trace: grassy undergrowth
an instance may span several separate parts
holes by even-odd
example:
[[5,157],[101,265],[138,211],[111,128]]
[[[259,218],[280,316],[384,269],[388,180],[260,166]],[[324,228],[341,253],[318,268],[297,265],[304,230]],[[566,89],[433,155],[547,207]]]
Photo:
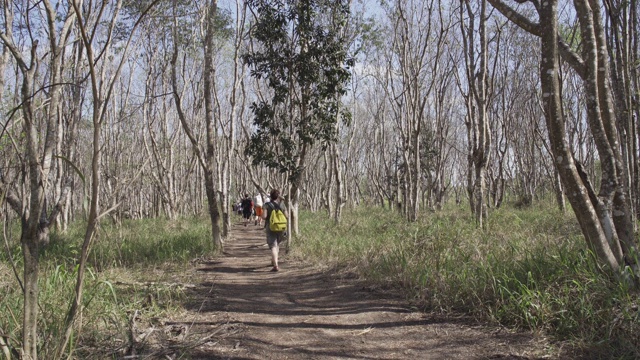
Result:
[[[359,273],[365,279],[382,285],[401,288],[413,302],[431,311],[467,313],[479,319],[541,332],[578,345],[592,358],[640,359],[640,319],[638,293],[602,273],[587,250],[573,214],[561,214],[552,208],[539,207],[524,210],[500,209],[490,215],[486,231],[477,230],[467,208],[456,208],[425,214],[418,222],[410,224],[396,214],[373,208],[361,208],[345,213],[342,223],[337,226],[322,214],[301,213],[301,235],[292,248],[293,255]],[[91,253],[86,286],[81,330],[74,335],[68,352],[80,358],[120,357],[131,344],[131,321],[160,317],[169,312],[178,311],[184,295],[179,283],[187,281],[184,276],[190,260],[213,252],[208,221],[199,219],[167,220],[156,219],[126,222],[120,227],[105,225],[100,229]],[[50,359],[60,337],[61,327],[72,295],[76,277],[75,263],[82,239],[83,227],[74,227],[65,235],[54,234],[42,255],[40,294],[40,355]],[[14,348],[19,346],[22,308],[21,291],[9,264],[7,253],[2,251],[0,257],[0,332]],[[20,261],[20,249],[15,239],[11,249],[14,260]],[[183,278],[171,278],[176,274],[183,274]]]
[[[122,357],[132,344],[132,323],[136,322],[138,327],[149,325],[144,323],[169,312],[176,312],[184,297],[182,283],[186,279],[170,277],[179,274],[188,274],[189,260],[212,253],[210,222],[196,219],[169,221],[162,219],[127,221],[120,227],[103,224],[98,233],[90,254],[84,294],[84,309],[81,319],[80,331],[74,334],[67,352],[77,358],[95,358]],[[52,358],[61,338],[65,316],[74,292],[77,274],[76,262],[81,246],[84,228],[74,225],[65,235],[53,234],[50,244],[43,250],[40,271],[40,318],[38,326],[40,334],[39,354],[41,358]],[[0,255],[0,315],[0,333],[4,335],[12,348],[19,348],[22,324],[22,292],[9,264],[7,255],[4,250]],[[22,272],[20,249],[14,235],[11,251],[19,273]]]
[[311,261],[348,269],[375,283],[401,288],[414,302],[431,311],[461,312],[509,326],[543,332],[560,341],[568,341],[590,354],[591,358],[640,359],[640,313],[638,309],[638,293],[602,273],[587,249],[573,214],[562,214],[552,208],[539,207],[524,210],[500,209],[490,215],[486,231],[478,230],[467,208],[453,208],[426,214],[417,223],[409,224],[396,214],[375,208],[362,208],[346,213],[340,225],[336,226],[325,216],[307,213],[301,215],[301,236],[293,250],[295,255]]

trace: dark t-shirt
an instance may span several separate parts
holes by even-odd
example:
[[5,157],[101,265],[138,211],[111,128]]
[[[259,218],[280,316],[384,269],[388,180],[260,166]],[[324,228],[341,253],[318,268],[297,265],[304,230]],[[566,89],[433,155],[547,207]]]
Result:
[[251,213],[252,203],[251,199],[243,199],[242,204],[241,203],[243,212],[247,213]]

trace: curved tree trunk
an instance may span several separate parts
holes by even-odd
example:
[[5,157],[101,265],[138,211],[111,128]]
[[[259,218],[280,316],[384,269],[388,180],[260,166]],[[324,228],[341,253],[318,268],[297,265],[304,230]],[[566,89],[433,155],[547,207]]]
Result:
[[540,69],[543,98],[543,105],[550,139],[550,143],[559,173],[565,187],[568,199],[574,209],[578,220],[587,241],[598,257],[602,261],[611,269],[618,270],[620,266],[620,261],[611,250],[595,209],[591,202],[588,189],[583,183],[569,146],[567,140],[560,95],[558,54],[558,41],[557,0],[544,2],[540,8],[540,19],[546,24],[541,33],[541,65]]

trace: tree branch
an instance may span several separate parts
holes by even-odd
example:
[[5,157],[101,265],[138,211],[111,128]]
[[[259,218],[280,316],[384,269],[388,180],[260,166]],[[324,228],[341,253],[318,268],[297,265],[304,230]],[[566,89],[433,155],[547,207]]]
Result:
[[524,30],[535,36],[539,37],[541,33],[540,24],[532,22],[526,17],[519,13],[508,5],[502,2],[502,0],[487,0],[493,7],[501,13],[508,19],[515,24]]
[[20,199],[9,187],[0,169],[0,199],[4,197],[12,209],[16,212],[18,216],[22,216],[23,205]]
[[58,200],[53,210],[49,216],[47,222],[47,226],[53,222],[60,212],[62,210],[64,201],[66,198],[71,188],[72,183],[70,178],[67,178],[64,184],[62,191]]
[[[487,0],[490,4],[512,22],[522,29],[539,38],[541,34],[541,24],[533,22],[526,17],[519,13],[501,0]],[[580,56],[575,52],[571,48],[559,35],[558,37],[558,43],[560,56],[583,78],[586,71],[584,62]],[[518,3],[522,3],[525,1],[517,0]]]

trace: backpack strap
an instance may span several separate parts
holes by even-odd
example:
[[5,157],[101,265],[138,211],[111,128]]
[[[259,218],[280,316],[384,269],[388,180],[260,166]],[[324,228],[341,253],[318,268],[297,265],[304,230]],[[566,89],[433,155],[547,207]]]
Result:
[[264,207],[267,215],[264,222],[264,228],[268,228],[271,215],[272,215],[273,210],[275,210],[275,204],[271,201],[264,203]]

